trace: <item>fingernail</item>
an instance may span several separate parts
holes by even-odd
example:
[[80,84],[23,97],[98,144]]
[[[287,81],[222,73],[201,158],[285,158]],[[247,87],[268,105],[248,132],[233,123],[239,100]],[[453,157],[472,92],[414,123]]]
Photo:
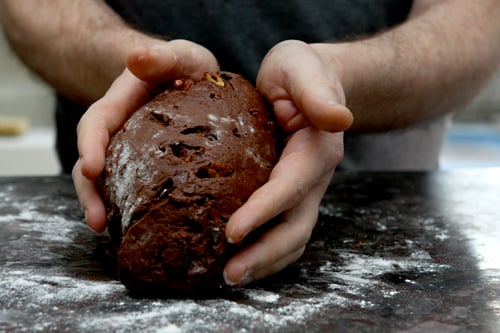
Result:
[[88,229],[94,233],[98,233],[97,231],[88,224],[87,215],[87,209],[84,210],[84,215],[85,223]]
[[242,240],[245,237],[240,236],[235,239],[233,237],[235,236],[231,235],[227,238],[227,242],[230,244],[239,244]]
[[156,43],[158,44],[153,44],[149,46],[149,50],[154,50],[152,51],[160,50],[164,50],[165,48],[165,44],[163,43]]
[[228,286],[233,287],[241,287],[250,283],[253,281],[252,275],[253,271],[251,270],[247,270],[242,278],[238,281],[232,281],[228,279],[226,271],[224,269],[223,275],[225,282]]
[[97,232],[88,224],[87,219],[87,211],[85,208],[84,213],[84,220],[86,225],[89,230],[95,233]]
[[232,237],[232,230],[234,229],[229,230],[231,231],[227,230],[226,231],[226,235],[229,235],[227,236],[226,237],[226,241],[230,244],[235,244],[234,241],[234,239]]
[[149,53],[154,56],[164,56],[167,54],[168,54],[173,57],[176,58],[176,56],[175,52],[173,52],[171,48],[165,46],[167,45],[163,44],[153,44],[155,45],[151,45],[148,49]]
[[226,234],[230,234],[229,235],[226,239],[229,244],[235,244],[237,243],[234,238],[234,230],[235,228],[234,227],[230,229]]
[[143,62],[147,57],[143,54],[141,54],[137,56],[136,59],[137,62]]
[[227,236],[227,242],[230,244],[237,244],[238,242],[236,239],[235,241],[234,234],[232,231],[229,234],[228,238]]
[[99,233],[87,224],[86,225],[88,229],[89,230],[94,233]]
[[158,56],[163,55],[161,54],[165,52],[164,51],[162,47],[158,45],[154,45],[148,48],[148,52],[149,54],[154,56]]
[[226,235],[228,235],[226,239],[228,243],[233,244],[237,244],[241,242],[246,236],[246,234],[242,234],[237,232],[236,229],[236,227],[232,227],[229,231],[226,231]]

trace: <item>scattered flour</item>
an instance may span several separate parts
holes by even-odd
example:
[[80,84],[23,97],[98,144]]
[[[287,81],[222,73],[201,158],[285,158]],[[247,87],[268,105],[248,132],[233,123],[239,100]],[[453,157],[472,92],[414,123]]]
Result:
[[[130,297],[121,283],[98,274],[90,278],[84,275],[87,268],[68,270],[66,264],[79,261],[91,261],[88,249],[82,249],[81,237],[87,237],[91,245],[92,239],[83,221],[63,215],[47,215],[42,208],[51,203],[42,197],[27,201],[10,195],[15,189],[9,186],[0,190],[0,207],[9,213],[0,216],[0,230],[8,230],[15,236],[0,245],[0,332],[4,327],[8,331],[52,331],[71,330],[81,332],[148,332],[161,333],[238,331],[243,332],[257,332],[283,329],[290,325],[294,327],[306,326],[308,322],[328,309],[345,309],[349,308],[370,309],[376,306],[364,295],[375,286],[385,299],[395,297],[400,292],[393,286],[379,280],[376,276],[396,270],[418,270],[428,272],[439,272],[449,266],[434,263],[430,254],[423,250],[413,240],[407,240],[405,246],[412,251],[410,256],[388,259],[380,257],[335,250],[341,264],[326,260],[313,272],[309,272],[313,277],[326,283],[326,288],[317,288],[308,283],[298,283],[292,287],[300,293],[282,291],[277,292],[255,288],[242,289],[241,299],[183,300],[143,300]],[[334,207],[321,208],[323,213],[333,216],[342,213]],[[64,212],[70,208],[55,202],[52,210]],[[382,220],[376,227],[379,232],[388,230]],[[423,224],[428,229],[434,228],[435,222],[430,220]],[[446,239],[447,235],[444,230],[440,238]],[[38,265],[33,265],[34,258],[38,261]],[[487,243],[482,248],[489,249]]]
[[183,331],[177,326],[173,324],[169,324],[168,326],[161,328],[160,328],[155,332],[160,333],[179,333]]
[[328,260],[319,268],[317,274],[325,280],[332,281],[327,291],[319,290],[306,286],[296,286],[297,288],[310,289],[309,296],[296,297],[260,289],[245,289],[241,292],[249,302],[244,302],[221,299],[200,301],[190,300],[165,300],[150,302],[141,302],[135,311],[127,312],[126,316],[119,312],[106,313],[101,317],[93,317],[83,321],[79,328],[84,331],[91,331],[100,327],[108,327],[114,329],[132,326],[146,332],[190,332],[202,330],[206,332],[217,332],[226,331],[241,324],[241,332],[256,331],[264,331],[287,327],[287,325],[305,325],[314,316],[320,315],[325,309],[355,307],[370,309],[376,305],[362,296],[366,290],[376,285],[385,298],[392,298],[399,293],[393,287],[373,278],[376,276],[392,270],[396,267],[400,269],[416,269],[438,271],[446,267],[432,262],[428,254],[422,253],[411,259],[406,258],[388,260],[357,254],[346,253],[341,255],[344,263],[340,268]]
[[[130,223],[132,215],[135,209],[142,201],[140,196],[135,197],[136,191],[134,183],[138,173],[139,172],[146,169],[145,163],[139,160],[139,161],[130,158],[131,153],[131,149],[128,142],[117,143],[111,159],[116,160],[117,163],[112,172],[112,176],[107,181],[108,186],[115,186],[115,191],[111,192],[112,199],[111,200],[116,202],[118,206],[123,208],[122,215],[122,228],[125,230]],[[130,129],[134,128],[134,124],[132,121],[129,125]]]
[[[331,281],[327,289],[320,290],[306,285],[294,286],[304,291],[300,297],[259,289],[243,289],[242,294],[247,301],[225,299],[203,300],[139,300],[131,298],[119,282],[107,279],[91,280],[60,269],[57,264],[58,255],[45,248],[45,261],[52,259],[56,263],[51,267],[34,269],[17,265],[2,268],[0,272],[0,304],[7,309],[37,314],[26,324],[18,324],[22,320],[9,317],[10,323],[15,322],[19,325],[30,325],[32,331],[56,331],[63,327],[74,327],[74,331],[85,332],[113,331],[118,332],[158,332],[162,333],[193,332],[217,332],[230,331],[249,332],[268,331],[291,326],[296,327],[307,324],[311,319],[329,309],[353,307],[371,308],[375,305],[362,296],[367,289],[377,285],[385,297],[390,298],[398,293],[391,287],[373,279],[375,275],[391,270],[396,265],[403,267],[417,266],[423,269],[440,269],[424,253],[409,261],[407,257],[399,261],[347,253],[341,254],[344,264],[339,267],[326,260],[315,274],[326,281]],[[34,228],[43,239],[71,244],[71,234],[77,234],[81,231],[76,223],[59,217],[48,221],[48,228],[44,231],[39,224]],[[43,218],[33,210],[23,216],[37,221]],[[65,229],[63,234],[51,239],[51,229]]]
[[38,308],[43,309],[47,307],[66,306],[69,304],[81,304],[89,302],[94,302],[105,301],[112,295],[125,295],[125,289],[123,285],[117,281],[94,281],[70,276],[58,275],[42,275],[33,270],[25,269],[27,270],[20,270],[0,271],[0,300],[4,301],[7,300],[12,306],[25,304],[32,308]]
[[276,293],[263,290],[260,290],[248,289],[244,291],[245,297],[246,295],[249,299],[265,303],[275,303],[280,299],[280,295]]

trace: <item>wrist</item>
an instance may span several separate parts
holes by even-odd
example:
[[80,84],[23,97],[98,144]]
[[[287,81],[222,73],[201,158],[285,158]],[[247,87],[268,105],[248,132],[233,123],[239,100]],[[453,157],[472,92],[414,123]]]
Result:
[[382,44],[367,40],[342,43],[326,43],[310,44],[327,65],[328,70],[337,77],[344,91],[346,99],[346,105],[353,114],[354,121],[350,131],[375,131],[386,130],[395,124],[386,117],[387,110],[393,110],[398,101],[400,89],[403,85],[396,82],[402,77],[398,73],[397,50],[386,42]]
[[393,74],[396,70],[394,66],[396,55],[395,49],[391,47],[380,47],[380,45],[373,45],[368,41],[357,41],[346,43],[324,43],[310,44],[311,46],[323,60],[327,64],[327,68],[337,77],[343,88],[346,95],[347,105],[355,102],[354,98],[362,91],[366,93],[378,87],[378,89],[382,88],[389,78],[393,78]]

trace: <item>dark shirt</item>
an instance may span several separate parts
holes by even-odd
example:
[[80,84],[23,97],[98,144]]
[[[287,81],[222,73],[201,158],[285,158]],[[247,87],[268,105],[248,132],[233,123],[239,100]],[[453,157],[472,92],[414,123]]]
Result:
[[[398,24],[405,20],[411,7],[412,0],[315,0],[311,1],[295,0],[240,1],[226,0],[200,1],[185,0],[181,1],[169,0],[165,1],[153,0],[107,0],[108,4],[132,26],[140,30],[168,39],[186,39],[200,44],[211,50],[218,60],[222,69],[242,74],[250,80],[254,81],[263,57],[278,42],[289,39],[298,39],[308,43],[345,40],[370,34]],[[64,171],[69,172],[78,157],[76,146],[76,125],[85,108],[59,96],[56,112],[58,130],[57,147]]]

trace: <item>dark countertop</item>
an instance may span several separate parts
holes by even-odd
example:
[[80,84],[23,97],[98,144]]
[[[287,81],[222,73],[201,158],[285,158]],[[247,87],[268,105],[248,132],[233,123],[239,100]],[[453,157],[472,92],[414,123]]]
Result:
[[338,173],[321,206],[318,225],[302,259],[279,274],[252,286],[215,299],[133,299],[115,278],[113,266],[113,251],[107,236],[94,234],[86,226],[69,177],[0,178],[0,332],[112,332],[308,332],[492,332],[500,330],[500,168],[454,172],[422,173]]

